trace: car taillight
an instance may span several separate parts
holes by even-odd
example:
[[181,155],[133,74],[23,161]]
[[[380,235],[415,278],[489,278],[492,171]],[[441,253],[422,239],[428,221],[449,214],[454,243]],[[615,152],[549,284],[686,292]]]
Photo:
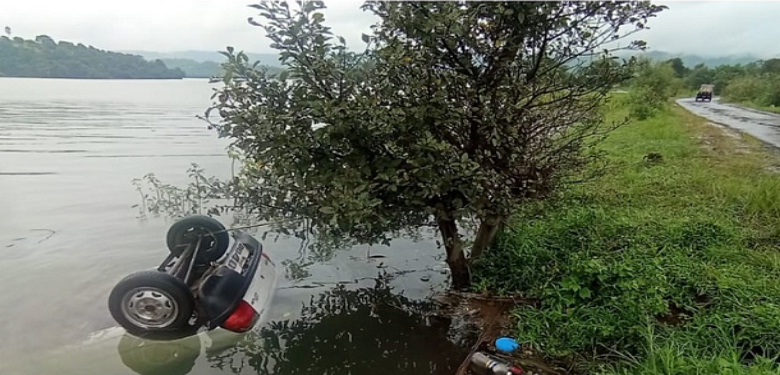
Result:
[[222,325],[223,328],[235,332],[245,332],[251,329],[256,322],[259,316],[250,304],[243,300],[242,300],[233,313]]

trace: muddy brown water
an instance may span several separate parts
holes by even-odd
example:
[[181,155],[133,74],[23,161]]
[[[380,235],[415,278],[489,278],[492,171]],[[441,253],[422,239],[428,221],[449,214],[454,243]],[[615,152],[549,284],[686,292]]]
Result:
[[[116,282],[129,273],[156,266],[165,255],[164,235],[172,219],[164,217],[139,216],[139,198],[130,181],[152,171],[163,181],[182,185],[188,181],[186,169],[195,162],[215,176],[228,177],[231,165],[224,148],[228,145],[194,117],[208,106],[212,87],[204,80],[158,81],[100,81],[0,78],[0,309],[0,374],[176,374],[452,374],[469,350],[457,328],[430,320],[428,298],[441,290],[446,279],[436,246],[429,235],[421,240],[398,238],[388,247],[374,246],[370,251],[387,257],[366,260],[366,246],[339,252],[333,259],[311,266],[309,277],[294,281],[282,275],[268,319],[257,330],[230,345],[220,348],[194,347],[183,353],[172,344],[158,343],[153,352],[173,361],[165,368],[130,368],[125,348],[134,343],[116,327],[106,308],[107,295]],[[277,261],[297,257],[301,243],[296,239],[266,240],[265,249]],[[378,273],[408,271],[377,282]]]

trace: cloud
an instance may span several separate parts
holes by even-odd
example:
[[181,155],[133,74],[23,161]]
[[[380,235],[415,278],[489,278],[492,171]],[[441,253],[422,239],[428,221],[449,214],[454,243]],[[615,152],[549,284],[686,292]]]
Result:
[[649,22],[651,29],[639,36],[647,41],[650,49],[654,50],[710,56],[717,56],[751,54],[761,57],[772,57],[780,54],[777,39],[780,35],[780,23],[776,22],[780,9],[780,2],[758,1],[668,1],[659,3],[670,8]]
[[[262,29],[247,24],[247,17],[257,16],[257,10],[247,7],[253,1],[241,0],[135,0],[131,2],[80,0],[3,0],[0,4],[0,26],[10,25],[15,35],[30,38],[43,33],[59,40],[80,42],[104,49],[168,51],[187,50],[222,50],[229,45],[248,51],[270,52],[269,44]],[[641,33],[636,37],[646,40],[652,50],[705,55],[754,54],[760,56],[779,55],[776,39],[780,34],[780,23],[775,21],[780,11],[780,2],[740,1],[716,1],[704,2],[682,1],[662,2],[671,8],[649,22],[651,29]],[[350,0],[325,0],[329,8],[325,13],[327,22],[336,34],[344,36],[351,48],[362,48],[361,36],[375,20],[372,15],[362,12],[359,8],[362,1]]]
[[[253,1],[241,0],[135,0],[131,2],[80,0],[25,0],[21,1],[5,0],[0,3],[0,26],[10,26],[17,37],[32,38],[43,33],[57,40],[80,42],[100,48],[116,50],[145,50],[162,51],[185,50],[223,50],[228,44],[242,49],[260,52],[270,52],[269,43],[262,29],[248,24],[247,18],[257,15],[257,11],[247,6]],[[352,46],[360,41],[360,34],[367,31],[373,19],[359,9],[361,1],[329,1],[326,15],[335,32],[344,34]]]

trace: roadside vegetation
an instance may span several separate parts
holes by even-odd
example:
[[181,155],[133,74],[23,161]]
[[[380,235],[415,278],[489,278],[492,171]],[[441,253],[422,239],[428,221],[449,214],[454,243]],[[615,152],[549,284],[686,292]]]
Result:
[[734,79],[724,90],[724,96],[728,101],[744,105],[744,106],[776,113],[780,113],[780,72],[773,74],[758,74],[748,75]]
[[672,68],[679,83],[683,85],[687,91],[691,93],[698,89],[703,84],[715,84],[715,95],[721,95],[725,101],[734,103],[761,110],[780,113],[780,58],[761,60],[742,65],[723,65],[712,68],[701,64],[692,68],[686,67],[679,58],[665,61],[665,64]]
[[[611,134],[599,147],[606,153],[610,165],[601,178],[562,189],[554,199],[528,206],[518,215],[484,259],[476,264],[476,288],[482,292],[518,295],[538,302],[516,309],[517,337],[550,358],[593,374],[597,370],[612,374],[679,374],[702,373],[739,374],[779,373],[775,361],[780,355],[780,223],[780,175],[770,169],[780,161],[776,155],[767,153],[757,141],[728,133],[677,107],[665,106],[643,121],[636,120]],[[631,93],[614,98],[609,115],[622,118],[636,105]]]
[[671,64],[655,62],[645,59],[640,59],[633,67],[633,77],[626,81],[628,92],[627,98],[622,98],[620,102],[626,104],[628,108],[628,115],[635,119],[642,120],[647,119],[656,115],[667,107],[669,98],[677,95],[684,90],[684,84],[677,76]]

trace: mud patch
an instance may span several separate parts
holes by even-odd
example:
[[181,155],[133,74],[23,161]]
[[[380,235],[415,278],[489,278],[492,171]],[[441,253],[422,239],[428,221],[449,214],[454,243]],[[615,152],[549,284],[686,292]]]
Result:
[[742,133],[726,126],[712,122],[705,122],[714,131],[706,131],[702,134],[695,137],[700,143],[702,148],[710,152],[721,154],[725,151],[741,154],[750,154],[753,152],[749,144],[745,140]]
[[775,165],[773,166],[769,166],[765,169],[771,173],[780,174],[780,166]]
[[780,148],[765,144],[764,143],[762,148],[768,155],[768,164],[765,168],[766,171],[776,174],[780,174]]
[[439,297],[438,302],[444,306],[441,313],[454,317],[459,320],[468,321],[479,329],[479,336],[470,348],[469,354],[465,358],[455,375],[466,375],[473,374],[469,368],[471,354],[480,351],[496,357],[523,369],[525,374],[542,375],[553,375],[568,373],[565,369],[547,363],[541,354],[529,348],[526,344],[522,342],[522,338],[516,338],[522,344],[522,349],[513,355],[504,355],[497,352],[494,343],[498,337],[512,337],[516,335],[515,322],[511,312],[514,307],[524,304],[532,304],[532,301],[521,300],[509,298],[489,297],[477,294],[451,292]]
[[707,122],[708,125],[713,126],[720,129],[723,133],[725,135],[735,139],[742,139],[742,134],[739,132],[735,130],[725,126],[712,122]]

